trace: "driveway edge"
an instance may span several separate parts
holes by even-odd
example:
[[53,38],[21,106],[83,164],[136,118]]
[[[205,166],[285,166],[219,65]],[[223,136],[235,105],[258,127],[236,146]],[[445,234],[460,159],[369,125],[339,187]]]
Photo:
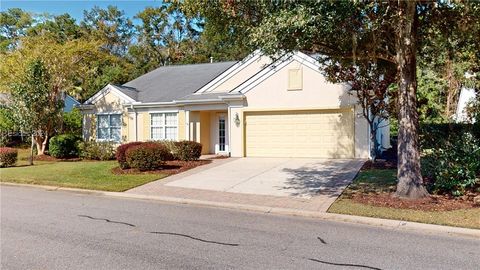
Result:
[[388,228],[395,230],[401,230],[453,236],[465,236],[480,239],[480,230],[466,228],[438,225],[396,220],[349,215],[299,210],[300,209],[281,208],[244,204],[219,202],[171,197],[144,195],[120,192],[113,192],[71,188],[52,186],[1,182],[0,184],[6,186],[14,186],[38,188],[50,191],[62,191],[102,196],[133,199],[162,201],[172,203],[195,205],[249,211],[261,212],[271,214],[317,218],[323,220],[357,224]]

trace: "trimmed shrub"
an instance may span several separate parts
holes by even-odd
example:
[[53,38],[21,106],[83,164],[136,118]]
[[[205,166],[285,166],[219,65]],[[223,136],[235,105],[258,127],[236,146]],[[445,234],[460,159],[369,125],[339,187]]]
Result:
[[0,147],[0,167],[9,167],[15,165],[15,164],[17,161],[18,156],[18,152],[17,149],[6,147]]
[[186,161],[197,160],[201,156],[202,148],[202,144],[192,141],[178,141],[180,142],[176,142],[176,151],[175,156],[180,160]]
[[115,156],[117,161],[118,161],[120,168],[124,169],[128,169],[129,167],[128,163],[126,159],[126,150],[127,150],[131,147],[143,144],[143,142],[132,142],[124,144],[123,144],[117,147],[116,154]]
[[55,158],[59,158],[78,157],[79,153],[78,144],[81,138],[75,135],[71,134],[65,134],[63,135],[59,135],[52,137],[49,143],[49,154]]
[[177,143],[179,142],[169,140],[166,140],[159,142],[166,146],[168,150],[169,150],[173,157],[173,159],[178,159],[177,155],[178,153],[178,148]]
[[430,188],[435,192],[446,193],[450,193],[455,196],[463,195],[468,188],[473,188],[480,183],[480,140],[476,138],[470,133],[466,133],[461,136],[452,137],[434,149],[431,149],[422,160],[422,167],[424,171],[424,175],[431,177],[434,181]]
[[79,145],[80,153],[80,157],[85,159],[94,160],[111,160],[115,159],[115,148],[113,143],[109,142],[100,142],[90,141],[88,142],[81,142]]
[[168,149],[164,144],[160,143],[151,142],[147,142],[139,145],[129,147],[126,151],[126,159],[129,167],[137,169],[141,171],[145,171],[159,169],[168,160],[172,160],[173,157]]

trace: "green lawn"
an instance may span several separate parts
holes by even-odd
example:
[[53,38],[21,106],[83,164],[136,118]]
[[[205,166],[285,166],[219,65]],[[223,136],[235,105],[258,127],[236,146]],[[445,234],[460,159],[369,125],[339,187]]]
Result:
[[[24,166],[29,162],[19,160],[17,167],[3,168],[0,169],[0,182],[6,182],[45,185],[110,191],[124,191],[137,186],[165,177],[167,175],[159,174],[116,175],[111,172],[111,169],[118,166],[116,161],[80,161],[72,162],[64,161],[60,162],[48,161],[35,161],[33,166]],[[19,155],[19,159],[24,157],[26,151],[20,151]]]
[[355,192],[370,193],[377,193],[393,191],[395,186],[396,174],[396,170],[383,170],[373,169],[369,170],[361,171],[354,181],[344,192],[329,209],[329,212],[334,213],[364,216],[371,217],[401,220],[442,225],[454,226],[480,229],[480,208],[466,209],[447,211],[426,211],[407,209],[401,209],[375,206],[359,203],[352,200],[350,196]]

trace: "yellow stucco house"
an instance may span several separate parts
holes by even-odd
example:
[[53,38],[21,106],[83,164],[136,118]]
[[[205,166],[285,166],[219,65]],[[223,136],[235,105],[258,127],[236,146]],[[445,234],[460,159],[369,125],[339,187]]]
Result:
[[[85,140],[124,142],[158,140],[193,140],[203,144],[203,153],[230,155],[234,157],[307,157],[330,158],[368,158],[370,145],[368,125],[354,96],[349,94],[346,85],[329,83],[321,73],[319,64],[314,58],[299,52],[286,56],[274,61],[256,51],[240,62],[227,62],[161,67],[122,85],[109,84],[81,105],[83,116],[83,135]],[[388,129],[381,129],[379,135],[383,146],[389,147]]]

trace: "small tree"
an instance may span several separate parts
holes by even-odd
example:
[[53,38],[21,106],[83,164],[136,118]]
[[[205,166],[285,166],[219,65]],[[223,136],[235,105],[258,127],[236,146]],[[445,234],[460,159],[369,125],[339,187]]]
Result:
[[44,154],[45,152],[49,137],[51,136],[61,121],[61,114],[63,106],[60,93],[51,90],[50,86],[51,78],[42,61],[37,59],[27,64],[27,68],[23,76],[16,82],[12,83],[11,87],[12,101],[10,108],[14,120],[22,132],[28,133],[32,133],[32,153],[34,143],[36,144],[38,156]]
[[388,125],[387,121],[390,115],[391,106],[388,100],[388,90],[391,85],[395,83],[395,68],[391,64],[382,62],[373,63],[369,62],[358,62],[349,65],[338,61],[334,63],[332,62],[323,69],[331,82],[346,83],[350,86],[350,93],[356,97],[362,111],[362,114],[369,124],[370,132],[370,139],[373,146],[369,149],[374,160],[377,157],[381,149],[379,141],[377,139],[377,131],[382,128]]

